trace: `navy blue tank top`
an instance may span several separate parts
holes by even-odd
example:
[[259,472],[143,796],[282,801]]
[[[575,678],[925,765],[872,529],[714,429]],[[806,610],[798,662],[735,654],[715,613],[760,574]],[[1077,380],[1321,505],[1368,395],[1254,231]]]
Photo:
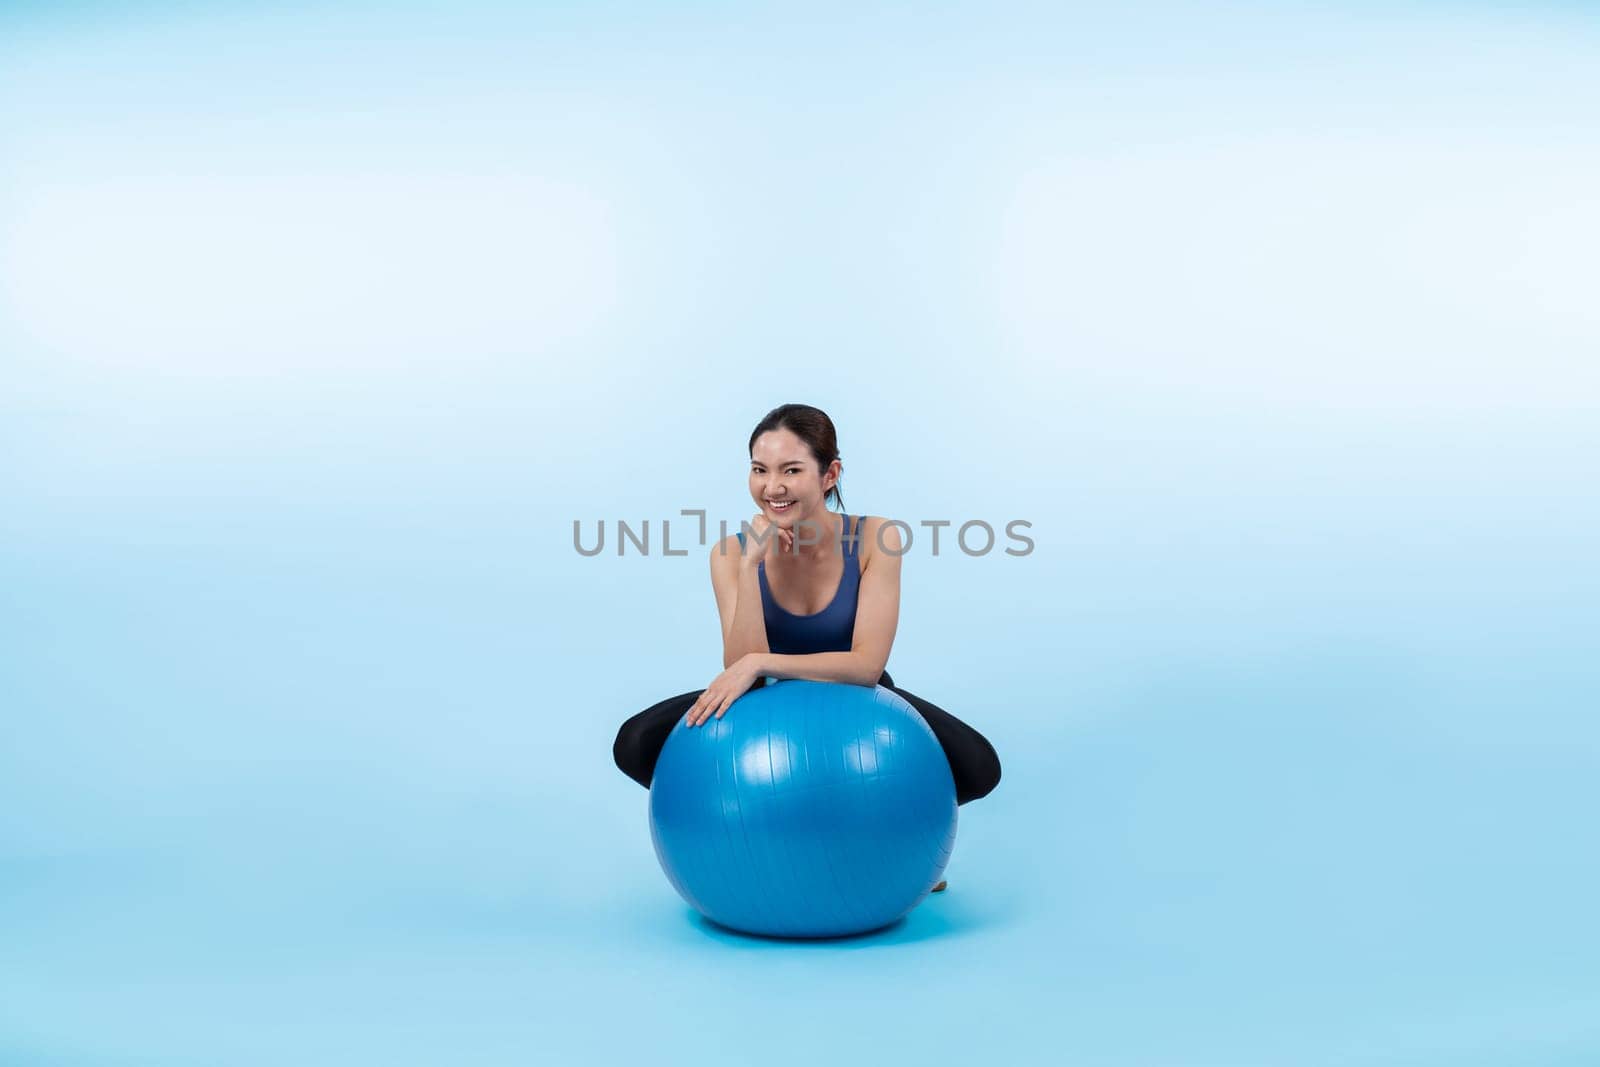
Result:
[[[772,595],[767,579],[764,560],[757,565],[769,651],[775,654],[805,654],[851,650],[857,609],[860,574],[858,551],[862,518],[858,516],[852,528],[851,516],[845,515],[841,537],[844,559],[843,573],[833,600],[819,612],[811,615],[795,615],[778,605]],[[745,544],[744,532],[738,534],[740,544]]]

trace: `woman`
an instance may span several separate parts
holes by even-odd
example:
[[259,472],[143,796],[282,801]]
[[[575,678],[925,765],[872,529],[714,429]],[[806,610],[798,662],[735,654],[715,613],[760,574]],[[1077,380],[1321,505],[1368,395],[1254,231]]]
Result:
[[827,510],[829,498],[843,507],[838,485],[841,469],[833,423],[824,412],[806,405],[786,404],[768,413],[751,434],[749,488],[760,510],[750,522],[751,538],[740,533],[717,544],[711,551],[711,577],[722,625],[724,670],[706,688],[666,699],[624,722],[614,744],[614,758],[621,771],[648,788],[658,755],[673,727],[694,728],[725,714],[738,697],[769,679],[807,679],[888,688],[909,702],[929,724],[951,763],[958,805],[987,795],[1001,779],[997,752],[981,734],[946,711],[895,685],[885,669],[897,626],[902,548],[899,529],[874,516],[855,517]]

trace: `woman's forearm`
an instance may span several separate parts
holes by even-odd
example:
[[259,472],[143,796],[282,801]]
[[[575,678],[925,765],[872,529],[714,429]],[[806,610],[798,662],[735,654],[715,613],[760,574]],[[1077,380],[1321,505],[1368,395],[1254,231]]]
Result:
[[876,685],[883,672],[875,663],[870,663],[864,653],[835,651],[795,655],[766,653],[756,657],[757,675],[786,679],[803,679],[869,686]]
[[734,616],[724,651],[724,668],[730,667],[746,654],[764,654],[769,651],[758,574],[755,567],[741,565]]

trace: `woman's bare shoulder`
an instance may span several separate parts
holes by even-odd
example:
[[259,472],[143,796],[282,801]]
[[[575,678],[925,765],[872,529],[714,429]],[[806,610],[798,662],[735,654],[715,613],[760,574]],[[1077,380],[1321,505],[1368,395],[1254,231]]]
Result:
[[713,570],[735,563],[741,554],[742,550],[738,534],[730,534],[729,536],[711,544],[709,552],[711,564]]
[[903,554],[903,537],[901,531],[908,527],[903,521],[879,516],[861,515],[859,552],[864,564],[880,554]]

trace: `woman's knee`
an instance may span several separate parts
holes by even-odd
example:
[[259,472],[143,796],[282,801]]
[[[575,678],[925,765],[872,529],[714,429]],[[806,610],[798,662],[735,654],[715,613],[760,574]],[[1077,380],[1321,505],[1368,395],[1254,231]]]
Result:
[[976,766],[978,785],[980,790],[973,799],[987,795],[993,791],[1000,782],[1002,775],[1001,763],[993,746],[984,738],[983,745]]
[[639,716],[635,716],[623,724],[619,729],[613,744],[613,756],[616,766],[627,776],[648,786],[649,772],[645,766],[646,762],[643,743],[638,721]]
[[613,743],[613,761],[623,773],[648,788],[656,759],[671,727],[704,690],[698,690],[665,699],[634,715],[621,724]]

